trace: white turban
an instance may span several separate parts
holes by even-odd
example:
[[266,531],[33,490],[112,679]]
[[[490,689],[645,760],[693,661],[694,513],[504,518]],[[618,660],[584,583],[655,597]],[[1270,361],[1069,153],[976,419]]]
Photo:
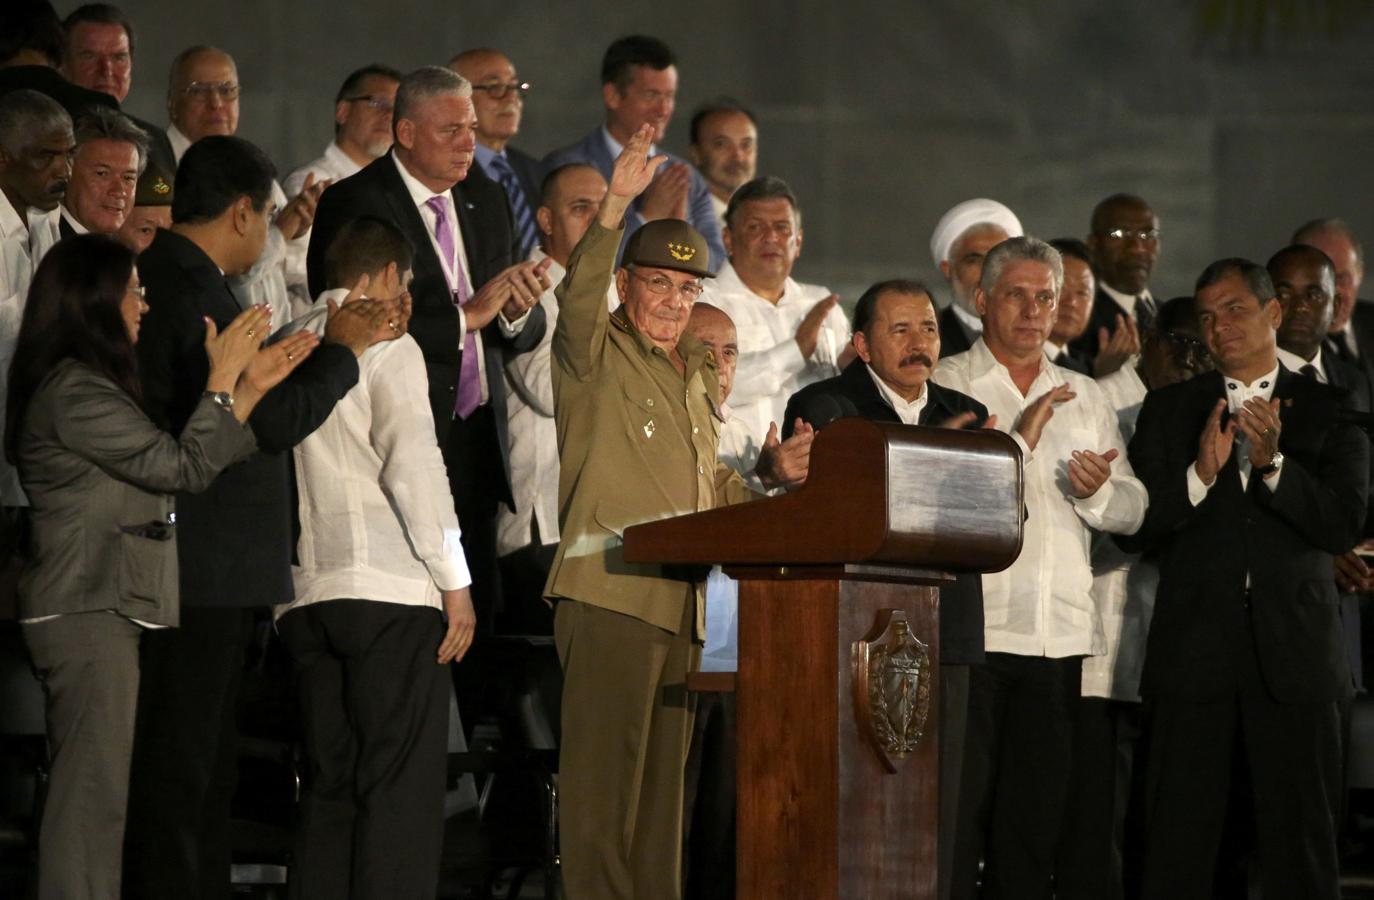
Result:
[[1022,226],[1014,213],[1003,204],[991,199],[979,198],[960,203],[944,214],[935,227],[930,244],[933,260],[937,268],[948,258],[953,245],[963,234],[976,225],[989,224],[1001,227],[1009,237],[1017,237],[1023,234]]

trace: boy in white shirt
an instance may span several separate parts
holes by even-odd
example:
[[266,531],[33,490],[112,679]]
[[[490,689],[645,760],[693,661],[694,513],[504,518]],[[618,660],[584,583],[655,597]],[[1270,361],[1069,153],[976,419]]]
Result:
[[[404,336],[373,348],[359,358],[360,380],[319,429],[294,449],[301,526],[294,575],[296,600],[276,609],[279,632],[298,666],[309,773],[291,872],[294,898],[435,896],[442,843],[450,662],[462,657],[471,642],[475,621],[459,527],[432,421],[424,359],[413,337]],[[395,299],[407,292],[413,252],[404,235],[390,222],[365,216],[345,225],[329,248],[326,261],[330,286],[313,311],[288,328],[322,330],[327,305],[363,297]]]

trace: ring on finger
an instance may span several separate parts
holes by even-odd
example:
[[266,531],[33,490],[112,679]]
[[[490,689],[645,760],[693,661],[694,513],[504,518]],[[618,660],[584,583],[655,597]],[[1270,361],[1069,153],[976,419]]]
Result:
[[396,320],[388,320],[388,326],[393,330],[399,330]]
[[251,337],[255,337],[255,329],[249,328],[246,332],[247,336]]
[[287,358],[289,362],[294,361],[294,354],[288,352],[287,357]]

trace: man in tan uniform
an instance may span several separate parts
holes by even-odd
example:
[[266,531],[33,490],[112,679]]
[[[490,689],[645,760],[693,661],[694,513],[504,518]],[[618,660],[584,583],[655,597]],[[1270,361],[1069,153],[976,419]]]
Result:
[[[562,538],[545,593],[556,602],[555,639],[565,674],[561,760],[561,843],[565,892],[569,900],[672,900],[681,896],[681,831],[684,765],[690,737],[693,705],[684,681],[699,659],[702,609],[699,584],[670,575],[658,566],[625,563],[621,538],[625,527],[753,498],[738,474],[716,461],[720,419],[716,362],[704,345],[683,331],[708,269],[709,248],[702,236],[681,220],[657,220],[644,226],[627,242],[623,268],[614,268],[627,206],[648,184],[664,157],[646,158],[653,131],[645,126],[630,141],[617,161],[601,212],[568,261],[568,274],[558,289],[560,315],[552,342],[554,395],[561,470],[559,492]],[[760,466],[774,485],[804,478],[810,437],[784,449],[773,438]],[[623,305],[609,313],[605,297],[613,275]]]

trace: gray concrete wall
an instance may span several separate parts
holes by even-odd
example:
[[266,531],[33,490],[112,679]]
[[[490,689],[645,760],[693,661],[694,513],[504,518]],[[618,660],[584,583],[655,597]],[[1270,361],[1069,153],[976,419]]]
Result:
[[331,100],[345,73],[374,59],[403,68],[446,61],[455,51],[482,44],[506,50],[533,87],[519,144],[536,155],[579,137],[599,120],[598,60],[610,38],[635,31],[657,34],[673,44],[681,60],[680,102],[667,144],[681,153],[692,106],[720,92],[735,95],[757,110],[761,126],[761,170],[791,181],[807,211],[805,251],[797,275],[841,290],[851,302],[869,281],[902,274],[935,279],[927,244],[934,222],[952,204],[977,195],[1001,198],[1039,236],[1083,235],[1093,203],[1117,189],[1141,193],[1159,212],[1165,237],[1154,287],[1163,297],[1188,291],[1201,266],[1223,254],[1267,258],[1302,220],[1319,215],[1344,215],[1374,244],[1374,59],[1369,53],[1374,23],[1358,12],[1331,37],[1275,27],[1258,46],[1202,31],[1199,10],[1230,8],[1218,0],[1040,3],[987,0],[867,3],[696,0],[647,4],[510,0],[495,3],[331,0],[244,0],[215,3],[128,0],[140,33],[130,110],[160,123],[168,62],[191,43],[216,43],[237,57],[243,86],[241,134],[263,145],[285,171],[315,156],[331,136]]

